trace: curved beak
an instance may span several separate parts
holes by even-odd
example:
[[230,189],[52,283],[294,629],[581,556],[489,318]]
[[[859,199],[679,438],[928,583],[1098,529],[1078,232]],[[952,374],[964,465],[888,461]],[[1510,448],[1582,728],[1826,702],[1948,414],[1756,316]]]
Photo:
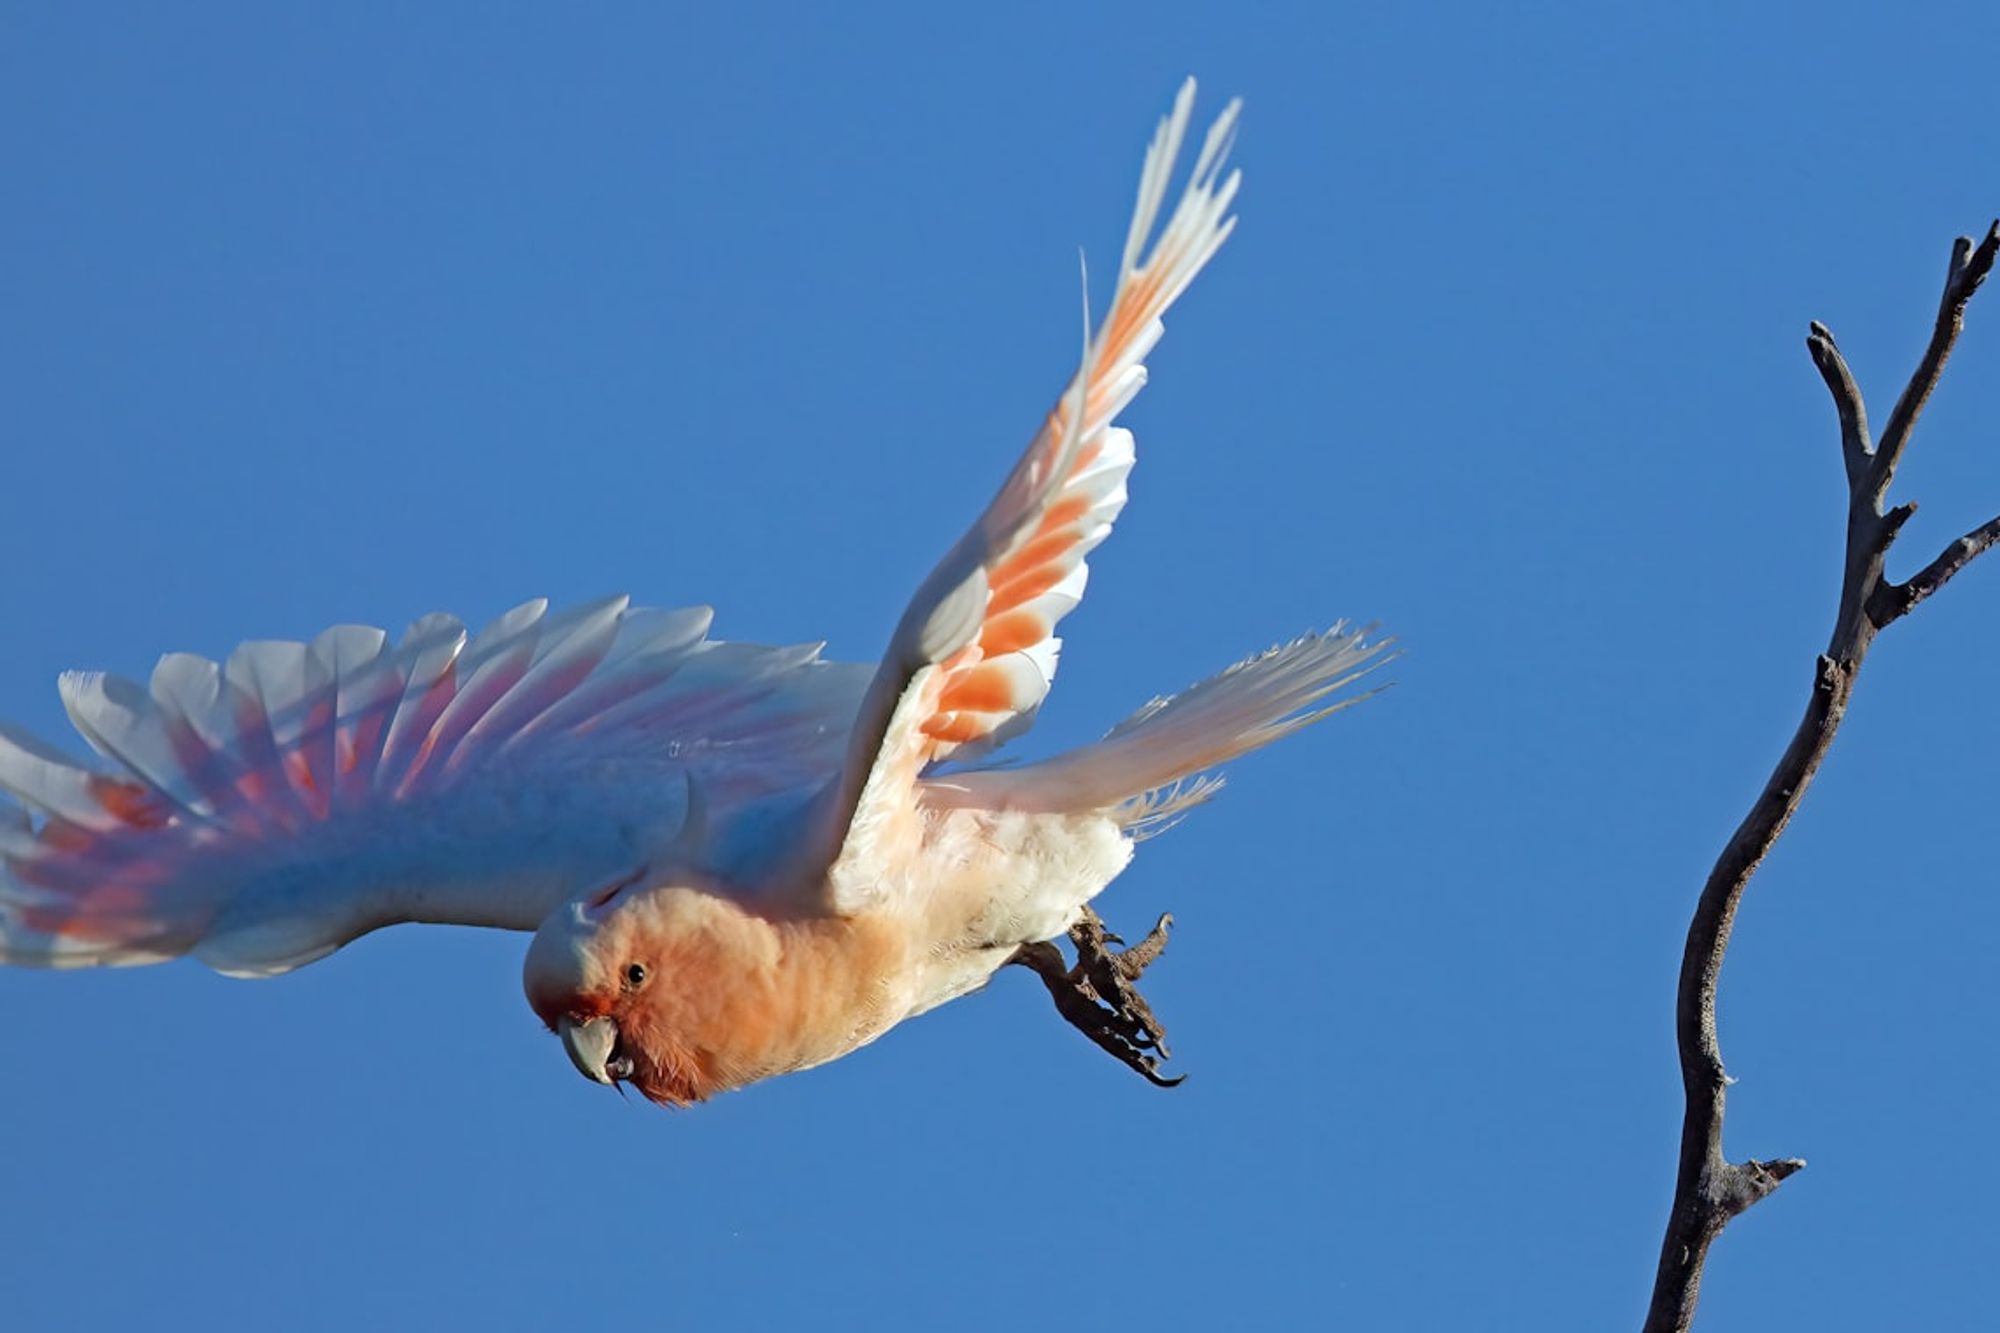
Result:
[[599,1017],[580,1023],[565,1015],[557,1021],[557,1032],[570,1059],[580,1073],[594,1082],[609,1085],[631,1073],[630,1060],[615,1057],[619,1034],[615,1021],[606,1017]]

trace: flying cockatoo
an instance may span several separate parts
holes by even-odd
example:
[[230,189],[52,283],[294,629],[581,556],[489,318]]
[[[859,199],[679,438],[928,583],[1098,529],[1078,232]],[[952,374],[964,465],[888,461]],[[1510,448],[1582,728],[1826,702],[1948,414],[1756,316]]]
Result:
[[[1212,768],[1336,711],[1329,702],[1384,646],[1340,627],[1285,644],[1134,714],[1097,743],[1032,764],[982,767],[978,757],[1027,728],[1057,667],[1057,625],[1084,593],[1087,557],[1124,507],[1134,439],[1113,422],[1142,386],[1163,313],[1228,238],[1238,173],[1222,174],[1239,113],[1232,103],[1210,129],[1179,199],[1154,236],[1193,105],[1190,80],[1148,148],[1112,303],[1065,391],[992,501],[918,589],[876,667],[820,661],[818,646],[770,647],[709,639],[709,609],[636,609],[621,597],[550,614],[541,599],[516,607],[475,635],[445,614],[423,617],[393,646],[378,629],[336,625],[310,642],[244,642],[224,662],[167,654],[144,686],[104,673],[66,673],[59,688],[71,720],[104,763],[84,765],[14,727],[1,728],[0,837],[0,962],[61,968],[137,964],[190,955],[231,976],[268,977],[316,960],[373,929],[409,921],[533,931],[523,970],[526,997],[583,1075],[676,1106],[845,1055],[909,1018],[980,987],[1010,961],[1037,968],[1072,1021],[1150,1075],[1158,1028],[1128,985],[1162,941],[1111,954],[1088,904],[1129,862],[1136,842],[1213,793]],[[1087,955],[1067,973],[1051,942],[1068,932]]]

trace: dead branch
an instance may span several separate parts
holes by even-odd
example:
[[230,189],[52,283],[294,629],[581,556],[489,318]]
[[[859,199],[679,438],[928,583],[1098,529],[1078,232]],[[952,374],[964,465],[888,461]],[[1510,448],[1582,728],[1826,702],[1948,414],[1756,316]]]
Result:
[[1863,659],[1877,634],[1930,596],[1978,555],[2000,541],[2000,516],[1970,531],[1905,583],[1890,582],[1884,574],[1884,556],[1916,506],[1906,503],[1884,511],[1882,503],[1909,438],[1962,329],[1965,307],[2000,252],[2000,220],[1979,243],[1963,236],[1955,241],[1932,336],[1918,366],[1894,406],[1878,445],[1871,448],[1865,407],[1855,381],[1829,330],[1814,322],[1806,345],[1835,402],[1849,494],[1843,583],[1829,646],[1817,659],[1805,715],[1761,793],[1726,845],[1705,884],[1690,926],[1678,982],[1677,1037],[1686,1100],[1675,1193],[1644,1329],[1649,1333],[1690,1328],[1709,1246],[1728,1221],[1766,1196],[1806,1163],[1796,1158],[1728,1162],[1721,1149],[1727,1077],[1719,1048],[1715,1010],[1718,978],[1743,890],[1796,811],[1843,718]]

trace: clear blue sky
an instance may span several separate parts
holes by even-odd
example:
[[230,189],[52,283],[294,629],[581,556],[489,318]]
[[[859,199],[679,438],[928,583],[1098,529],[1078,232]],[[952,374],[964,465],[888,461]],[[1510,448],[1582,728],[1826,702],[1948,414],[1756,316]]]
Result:
[[[447,609],[479,621],[533,594],[717,605],[717,633],[873,658],[915,582],[985,498],[1057,389],[1076,348],[1076,246],[1111,270],[1145,138],[1183,74],[1245,99],[1243,226],[1173,319],[1140,405],[1133,505],[1095,566],[1036,748],[1087,738],[1147,697],[1335,616],[1381,620],[1407,642],[1391,694],[1238,767],[1225,796],[1143,853],[1100,905],[1125,927],[1172,908],[1182,931],[1149,985],[1190,1081],[1159,1094],[1065,1029],[1024,972],[831,1066],[675,1116],[584,1084],[520,999],[518,936],[392,930],[282,981],[245,985],[187,964],[99,975],[0,974],[0,1306],[12,1327],[1003,1328],[1029,1320],[1384,1329],[1604,1329],[1637,1325],[1669,1196],[1680,1105],[1670,1012],[1682,931],[1703,874],[1793,726],[1834,599],[1843,494],[1831,412],[1801,344],[1809,317],[1830,323],[1882,417],[1926,333],[1950,239],[1995,215],[1991,5],[1576,8],[1166,4],[592,9],[466,6],[14,7],[0,24],[1,715],[59,735],[53,676],[73,665],[144,674],[156,655]],[[1812,1168],[1722,1237],[1709,1271],[1704,1330],[1970,1328],[1989,1320],[2000,1185],[1996,853],[2000,560],[1973,571],[1881,642],[1827,771],[1747,901],[1722,991],[1732,1156],[1804,1155]],[[2000,293],[1985,294],[1898,491],[1921,502],[1899,569],[2000,508]]]

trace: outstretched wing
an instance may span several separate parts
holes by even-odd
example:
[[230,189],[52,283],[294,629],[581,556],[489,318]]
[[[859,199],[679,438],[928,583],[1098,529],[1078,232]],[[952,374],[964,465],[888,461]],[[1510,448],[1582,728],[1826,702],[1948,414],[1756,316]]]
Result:
[[683,836],[696,810],[712,825],[771,798],[824,786],[837,771],[869,669],[817,661],[817,645],[779,648],[707,640],[709,609],[631,609],[621,597],[549,616],[540,599],[510,611],[473,638],[450,616],[424,617],[393,648],[379,629],[337,626],[310,642],[246,642],[222,664],[179,653],[161,659],[148,687],[101,674],[65,674],[61,694],[77,729],[108,764],[83,766],[17,729],[0,725],[0,789],[21,803],[0,802],[0,962],[64,967],[151,962],[190,952],[223,972],[262,976],[302,965],[383,924],[429,921],[531,930],[560,902],[644,867],[700,857]]
[[1050,687],[1060,645],[1055,626],[1081,599],[1087,574],[1085,557],[1109,532],[1126,499],[1125,479],[1135,459],[1132,436],[1111,423],[1145,383],[1143,359],[1162,335],[1161,315],[1213,255],[1235,225],[1228,213],[1240,174],[1222,174],[1240,108],[1232,101],[1211,127],[1178,204],[1149,247],[1193,108],[1194,82],[1187,81],[1148,149],[1113,300],[1100,330],[1086,345],[1081,366],[994,500],[922,585],[900,622],[864,702],[829,818],[844,843],[833,873],[836,903],[862,896],[883,839],[915,834],[915,783],[926,765],[951,756],[968,757],[1026,728]]

